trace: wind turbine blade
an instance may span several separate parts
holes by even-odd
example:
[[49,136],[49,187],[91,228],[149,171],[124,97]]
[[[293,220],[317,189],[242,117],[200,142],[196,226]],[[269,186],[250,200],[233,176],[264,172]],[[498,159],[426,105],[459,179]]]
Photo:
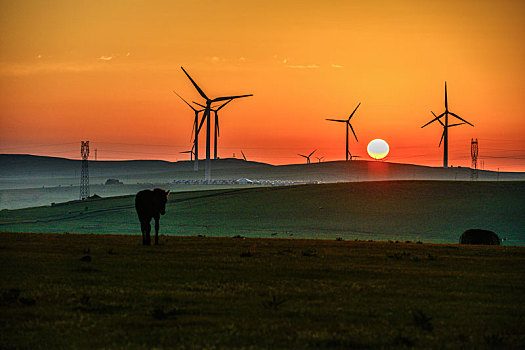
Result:
[[435,119],[432,120],[421,127],[422,128],[430,124],[435,121],[440,119],[441,117],[445,115],[446,112],[443,113],[435,118]]
[[439,144],[438,148],[439,147],[440,147],[444,138],[445,134],[445,130],[446,131],[444,128]]
[[455,123],[457,124],[452,124],[448,126],[450,127],[457,126],[467,124],[465,123]]
[[341,122],[346,123],[347,121],[348,120],[344,120],[330,119],[325,119],[329,121]]
[[196,111],[196,109],[192,106],[183,98],[175,91],[173,90],[174,93],[189,106],[192,110]]
[[311,157],[313,154],[317,149],[316,149],[310,153],[308,157]]
[[217,112],[233,100],[231,99],[229,100],[223,104],[219,106],[216,110]]
[[434,115],[434,116],[437,121],[444,127],[445,126],[443,122],[441,122],[441,120],[437,117],[433,111],[430,112]]
[[219,97],[212,100],[211,102],[216,102],[223,101],[231,99],[232,100],[234,99],[246,97],[253,96],[253,94],[250,94],[246,95],[239,95],[235,96]]
[[299,154],[296,155],[298,155],[305,158],[309,158],[305,155]]
[[358,142],[358,140],[355,132],[351,124],[349,122],[348,125],[350,127],[353,134],[357,142]]
[[201,104],[194,101],[191,102],[201,107],[206,108],[206,106]]
[[447,94],[447,85],[445,80],[445,105],[446,111],[448,111],[448,107]]
[[474,125],[463,119],[457,115],[451,112],[448,112],[452,115],[458,119],[472,126],[474,126]]
[[181,68],[184,72],[186,75],[190,80],[199,93],[205,100],[209,100],[209,99],[197,84],[184,69],[181,65]]
[[219,119],[217,111],[215,111],[215,126],[217,130],[217,137],[221,136],[220,135],[219,123]]
[[360,105],[361,104],[360,102],[351,114],[348,119],[348,121],[350,120]]
[[207,115],[206,110],[203,114],[203,116],[201,120],[201,122],[197,131],[197,134],[199,134],[202,127],[206,119]]
[[245,155],[241,149],[241,153],[245,161],[247,160]]

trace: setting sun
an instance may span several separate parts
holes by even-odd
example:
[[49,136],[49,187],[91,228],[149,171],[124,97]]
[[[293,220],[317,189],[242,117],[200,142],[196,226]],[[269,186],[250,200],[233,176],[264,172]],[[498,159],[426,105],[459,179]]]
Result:
[[386,157],[388,155],[389,151],[389,146],[387,142],[381,139],[374,139],[369,143],[367,147],[367,151],[370,157],[374,159],[382,159]]

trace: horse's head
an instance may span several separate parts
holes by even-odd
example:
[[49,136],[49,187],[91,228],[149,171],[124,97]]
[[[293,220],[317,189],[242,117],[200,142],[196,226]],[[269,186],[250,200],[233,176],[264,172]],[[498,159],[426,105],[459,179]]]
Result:
[[165,209],[167,201],[170,191],[165,191],[158,188],[154,190],[155,196],[155,200],[157,207],[157,209],[161,215],[165,215]]

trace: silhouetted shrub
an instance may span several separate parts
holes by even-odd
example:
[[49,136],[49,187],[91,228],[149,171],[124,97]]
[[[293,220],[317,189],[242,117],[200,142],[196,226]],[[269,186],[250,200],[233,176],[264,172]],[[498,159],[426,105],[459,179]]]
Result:
[[503,345],[504,343],[504,336],[498,333],[491,333],[493,334],[485,335],[484,337],[485,343],[491,347],[499,347]]
[[2,292],[2,298],[4,302],[8,303],[12,303],[17,301],[19,296],[21,292],[21,290],[17,288],[12,288]]
[[176,319],[177,315],[181,314],[181,311],[176,308],[171,308],[173,309],[166,310],[162,307],[158,306],[159,307],[155,307],[151,313],[151,316],[156,319],[159,320]]
[[409,338],[405,336],[404,336],[399,332],[397,336],[393,339],[392,345],[397,346],[411,347],[414,345],[414,341],[413,341]]
[[460,244],[464,244],[487,245],[501,245],[501,240],[496,233],[488,230],[476,229],[469,229],[462,234],[460,238]]
[[417,309],[413,310],[410,310],[413,318],[413,324],[417,327],[429,332],[433,331],[433,326],[431,322],[432,318],[427,315],[422,311]]
[[272,295],[270,300],[262,302],[262,306],[268,309],[274,310],[278,310],[280,306],[286,302],[286,299],[278,297],[274,295]]
[[36,303],[35,299],[23,297],[21,297],[20,299],[19,297],[19,302],[24,305],[28,306],[32,306],[36,304]]
[[316,250],[314,249],[310,249],[306,251],[304,251],[303,250],[302,255],[308,257],[317,257],[318,255]]

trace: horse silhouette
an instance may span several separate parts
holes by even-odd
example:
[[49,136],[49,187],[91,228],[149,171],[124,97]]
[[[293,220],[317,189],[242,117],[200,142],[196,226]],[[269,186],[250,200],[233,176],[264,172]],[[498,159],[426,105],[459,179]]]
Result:
[[161,215],[165,215],[165,208],[169,192],[158,188],[152,190],[145,190],[138,192],[135,198],[135,206],[141,225],[143,245],[151,245],[151,240],[150,236],[151,228],[150,224],[152,217],[155,221],[155,245],[158,245],[159,220]]

